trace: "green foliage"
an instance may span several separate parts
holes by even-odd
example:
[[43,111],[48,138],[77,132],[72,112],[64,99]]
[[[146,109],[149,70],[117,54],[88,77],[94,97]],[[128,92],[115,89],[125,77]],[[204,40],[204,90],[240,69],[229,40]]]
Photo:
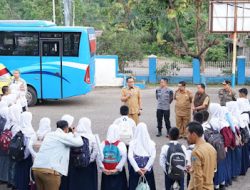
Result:
[[217,46],[215,46],[209,49],[206,56],[206,60],[209,61],[225,61],[227,57],[226,54],[226,50],[225,46],[221,45]]
[[[177,56],[183,58],[184,55],[175,50],[175,46],[182,47],[180,40],[176,34],[176,27],[173,19],[178,18],[181,30],[184,35],[184,39],[193,53],[198,51],[197,43],[194,30],[196,22],[195,2],[202,0],[171,0],[172,5],[169,4],[170,0],[74,0],[75,4],[75,24],[82,26],[92,26],[99,30],[103,30],[103,36],[97,39],[98,43],[98,54],[118,54],[123,65],[126,61],[141,58],[142,54],[147,55],[154,54],[160,56]],[[52,20],[52,0],[0,0],[0,19],[31,19]],[[223,42],[222,45],[209,50],[206,59],[209,60],[219,60],[225,57]],[[56,21],[57,25],[64,25],[63,8],[63,0],[55,0],[56,8]],[[207,22],[208,18],[208,1],[203,1],[201,19]],[[215,39],[216,35],[206,34],[204,42]],[[206,32],[206,22],[199,31]],[[219,39],[222,43],[224,38]]]
[[115,32],[117,33],[111,32],[107,32],[103,34],[100,38],[98,42],[98,52],[99,54],[114,55],[118,55],[119,57],[120,62],[119,60],[120,66],[119,64],[120,71],[124,71],[124,67],[127,62],[127,61],[140,60],[143,58],[143,53],[141,49],[140,42],[141,41],[140,36],[139,36],[135,33],[131,33],[126,31],[122,31],[120,32]]

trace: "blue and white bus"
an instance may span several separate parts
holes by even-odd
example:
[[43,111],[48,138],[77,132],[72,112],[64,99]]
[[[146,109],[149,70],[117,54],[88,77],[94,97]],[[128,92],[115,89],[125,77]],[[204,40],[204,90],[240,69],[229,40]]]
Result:
[[30,20],[21,20],[17,21],[13,20],[0,20],[0,64],[4,65],[9,71],[20,70],[22,78],[26,80],[28,87],[27,99],[30,106],[36,104],[37,100],[52,99],[59,99],[86,94],[92,90],[95,84],[95,79],[94,75],[95,71],[94,58],[96,50],[96,40],[94,27],[73,27],[57,26],[53,23],[48,21]]

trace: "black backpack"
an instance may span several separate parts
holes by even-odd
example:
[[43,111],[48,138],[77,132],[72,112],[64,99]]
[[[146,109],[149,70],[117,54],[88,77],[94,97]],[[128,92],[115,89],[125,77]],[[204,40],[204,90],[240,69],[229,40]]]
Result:
[[24,155],[25,150],[25,146],[24,141],[25,138],[23,133],[20,130],[12,139],[9,146],[9,150],[8,153],[12,160],[19,162],[20,161],[24,160],[25,154]]
[[72,147],[70,153],[70,161],[73,167],[79,168],[83,168],[86,167],[90,164],[90,156],[89,141],[87,138],[83,137],[82,138],[83,142],[83,146],[79,147]]
[[5,125],[7,121],[4,117],[0,116],[0,134],[3,132]]
[[172,143],[168,143],[169,147],[167,154],[167,157],[166,170],[168,177],[173,180],[180,180],[184,178],[184,171],[186,168],[186,159],[185,154],[181,146],[182,145],[178,143],[176,144]]
[[[249,130],[250,126],[250,122],[249,122],[247,127],[243,128],[240,128],[240,130],[242,141],[243,144],[248,143],[248,142],[250,139],[250,135]],[[250,111],[247,111],[240,114],[248,114],[249,116],[249,121],[250,119]]]
[[204,133],[204,137],[206,141],[214,147],[217,152],[217,159],[218,161],[223,160],[226,158],[226,153],[224,143],[224,139],[222,135],[221,135],[219,131],[214,130],[212,126],[211,125],[210,123],[211,128],[205,130]]

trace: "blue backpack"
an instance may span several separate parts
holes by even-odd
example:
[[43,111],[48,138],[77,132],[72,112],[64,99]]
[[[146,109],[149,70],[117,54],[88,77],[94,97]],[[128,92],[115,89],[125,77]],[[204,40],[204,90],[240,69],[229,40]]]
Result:
[[119,163],[121,159],[121,157],[120,152],[118,148],[118,143],[119,145],[120,141],[116,141],[115,143],[110,143],[107,141],[105,141],[105,146],[103,150],[103,153],[104,157],[103,164],[105,168],[105,169],[110,170],[114,170]]

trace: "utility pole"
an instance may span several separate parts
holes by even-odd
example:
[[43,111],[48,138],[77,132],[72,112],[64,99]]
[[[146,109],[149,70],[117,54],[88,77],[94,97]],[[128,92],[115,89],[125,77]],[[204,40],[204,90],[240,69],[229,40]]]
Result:
[[72,7],[73,11],[73,16],[72,21],[72,25],[75,26],[75,0],[72,0],[72,4],[73,8]]
[[56,23],[56,18],[55,5],[55,0],[52,0],[53,14],[53,22]]
[[64,16],[65,26],[70,26],[72,22],[72,0],[63,0],[64,6]]
[[234,26],[233,41],[233,53],[232,68],[232,87],[235,88],[235,77],[236,67],[237,51],[237,23],[238,17],[237,19],[238,13],[238,5],[237,7],[238,0],[234,0],[234,6],[235,4],[234,11]]

